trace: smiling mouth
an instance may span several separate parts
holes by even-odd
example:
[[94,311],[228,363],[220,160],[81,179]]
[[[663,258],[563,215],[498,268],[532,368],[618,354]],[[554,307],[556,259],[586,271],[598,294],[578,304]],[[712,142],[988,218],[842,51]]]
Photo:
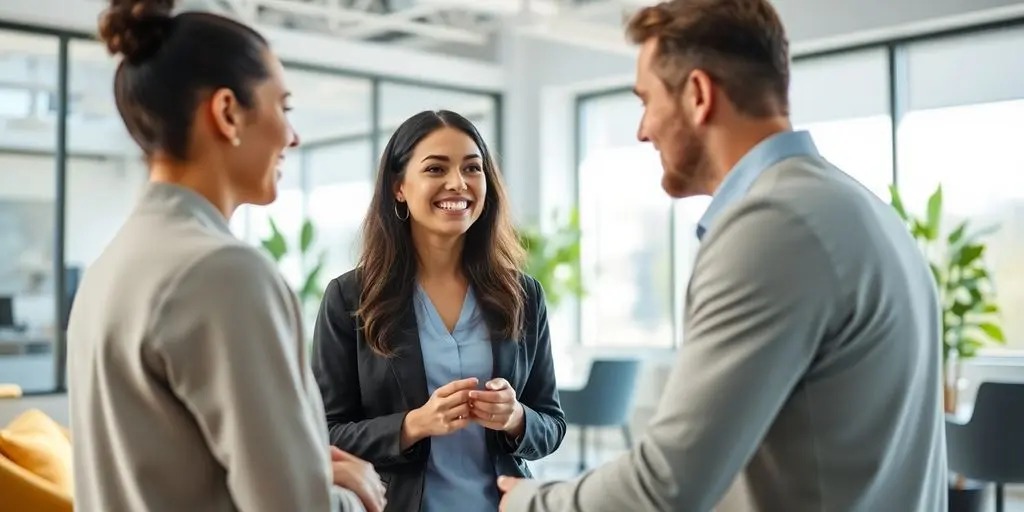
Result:
[[436,208],[446,213],[455,214],[461,214],[469,211],[470,206],[472,205],[472,201],[464,200],[446,200],[442,201],[438,201],[433,203]]

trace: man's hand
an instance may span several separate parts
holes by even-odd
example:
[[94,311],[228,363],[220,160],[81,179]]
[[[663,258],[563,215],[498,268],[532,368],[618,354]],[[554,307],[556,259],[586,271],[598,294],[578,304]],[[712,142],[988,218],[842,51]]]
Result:
[[499,512],[506,512],[506,502],[508,494],[517,486],[522,479],[511,477],[502,476],[498,478],[497,482],[499,489],[503,494],[499,506]]
[[352,491],[358,496],[367,512],[382,512],[386,503],[384,486],[375,470],[371,464],[355,456],[345,452],[331,445],[331,456],[334,484]]

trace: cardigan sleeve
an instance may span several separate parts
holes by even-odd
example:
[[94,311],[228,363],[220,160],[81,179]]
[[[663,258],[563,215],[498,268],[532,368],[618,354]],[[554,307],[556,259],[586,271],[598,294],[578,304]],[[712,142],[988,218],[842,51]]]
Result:
[[737,208],[729,224],[722,225],[715,236],[706,241],[693,273],[686,336],[665,387],[664,397],[642,440],[627,455],[567,483],[522,482],[507,497],[507,512],[616,512],[624,510],[711,510],[755,451],[817,352],[818,341],[824,337],[842,295],[840,282],[828,252],[814,231],[786,206],[761,199]]
[[306,369],[296,299],[268,260],[251,248],[239,245],[219,248],[192,264],[157,303],[146,346],[153,369],[166,377],[170,389],[191,413],[214,458],[224,467],[227,485],[239,509],[255,512],[290,510],[336,510],[341,491],[332,491],[332,475],[328,447],[323,435],[323,413],[313,399],[315,391]]

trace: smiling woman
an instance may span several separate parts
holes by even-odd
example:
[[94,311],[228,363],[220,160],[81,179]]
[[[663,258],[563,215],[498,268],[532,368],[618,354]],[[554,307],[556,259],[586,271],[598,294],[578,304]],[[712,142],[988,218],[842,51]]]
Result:
[[[101,19],[99,34],[110,53],[121,56],[114,79],[114,97],[124,125],[147,157],[150,182],[113,239],[85,271],[72,308],[68,329],[68,379],[76,480],[74,503],[80,509],[140,509],[158,512],[209,507],[257,511],[330,510],[379,510],[383,496],[379,478],[366,464],[347,455],[330,456],[322,405],[307,368],[295,355],[305,349],[298,301],[266,257],[232,235],[228,219],[240,204],[268,204],[276,198],[282,155],[299,142],[286,117],[288,92],[280,63],[258,32],[235,21],[209,13],[174,13],[171,0],[111,0]],[[142,471],[153,478],[136,478]]]
[[376,189],[364,225],[362,254],[357,268],[331,281],[326,290],[314,332],[313,370],[323,396],[332,443],[375,464],[387,486],[388,510],[436,510],[495,511],[498,507],[497,475],[530,476],[525,461],[538,459],[555,451],[565,434],[564,416],[557,399],[543,291],[535,279],[520,273],[523,253],[509,218],[502,179],[486,144],[474,125],[459,114],[444,110],[422,112],[406,120],[389,139],[379,165]]

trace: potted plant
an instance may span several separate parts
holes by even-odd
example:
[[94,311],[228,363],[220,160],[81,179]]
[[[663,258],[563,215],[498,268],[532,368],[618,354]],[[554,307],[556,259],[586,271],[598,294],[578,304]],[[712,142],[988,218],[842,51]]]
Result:
[[[958,383],[963,362],[976,356],[978,349],[988,344],[1005,344],[1005,337],[999,319],[999,309],[991,273],[985,260],[986,245],[983,239],[994,231],[995,227],[972,231],[967,221],[962,221],[951,230],[944,232],[942,224],[943,193],[940,184],[928,199],[924,217],[908,213],[897,189],[890,185],[891,205],[906,223],[928,261],[938,290],[942,314],[942,348],[944,383],[944,408],[946,413],[955,414],[958,402]],[[980,510],[983,485],[971,485],[960,475],[952,475],[949,493],[949,511]]]
[[525,272],[535,278],[544,289],[547,305],[554,310],[568,297],[580,298],[585,292],[582,284],[580,264],[580,241],[581,235],[577,209],[571,209],[566,219],[562,219],[556,214],[554,218],[555,230],[545,235],[538,226],[527,226],[519,230],[519,240],[527,255]]
[[[320,251],[314,255],[315,228],[311,220],[307,218],[303,222],[300,232],[297,246],[299,261],[302,266],[301,281],[295,288],[303,310],[303,314],[307,321],[315,312],[323,295],[324,289],[320,279],[320,273],[325,261],[326,251]],[[271,231],[268,237],[260,241],[261,245],[275,263],[279,264],[291,250],[291,245],[271,217],[269,221]],[[307,330],[307,335],[312,331]]]

